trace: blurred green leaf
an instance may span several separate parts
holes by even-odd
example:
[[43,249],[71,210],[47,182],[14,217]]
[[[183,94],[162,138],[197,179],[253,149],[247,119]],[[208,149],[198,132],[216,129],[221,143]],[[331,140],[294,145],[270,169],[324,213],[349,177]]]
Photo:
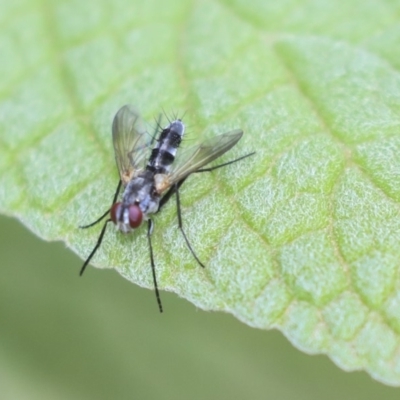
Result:
[[[17,216],[38,235],[50,240],[62,239],[84,259],[93,248],[100,228],[80,232],[78,225],[92,222],[108,208],[118,180],[112,152],[110,129],[112,117],[121,105],[132,102],[150,122],[163,108],[168,115],[184,115],[189,127],[186,143],[239,127],[246,132],[241,142],[222,159],[228,160],[256,149],[256,156],[218,171],[189,178],[182,191],[183,215],[187,235],[201,260],[208,266],[204,271],[197,266],[178,231],[173,201],[155,218],[154,245],[158,278],[162,289],[174,291],[204,309],[228,311],[247,324],[261,328],[279,328],[298,348],[311,353],[327,353],[342,369],[365,369],[378,380],[396,385],[400,383],[399,207],[400,159],[400,90],[398,45],[400,38],[398,19],[400,2],[355,1],[337,6],[337,2],[289,0],[281,3],[260,1],[202,2],[191,4],[176,1],[139,3],[122,0],[110,2],[47,1],[43,3],[20,0],[11,4],[1,1],[2,13],[0,104],[0,207],[3,213]],[[100,267],[116,268],[124,277],[143,286],[152,287],[145,227],[126,237],[110,229],[93,263]]]

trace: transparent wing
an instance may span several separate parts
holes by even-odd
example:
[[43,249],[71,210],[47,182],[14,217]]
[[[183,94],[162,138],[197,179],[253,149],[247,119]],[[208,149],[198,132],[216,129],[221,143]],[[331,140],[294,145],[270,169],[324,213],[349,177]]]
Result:
[[137,111],[131,105],[124,105],[117,113],[114,118],[112,126],[112,133],[115,158],[122,182],[125,186],[131,179],[137,170],[144,168],[144,159],[148,153],[147,150],[150,145],[151,137],[147,134],[142,121]]
[[169,177],[170,186],[175,183],[186,177],[222,155],[234,146],[239,141],[243,134],[243,130],[234,130],[229,132],[216,136],[205,141],[201,144],[191,148],[187,149],[180,153],[175,161],[176,163]]

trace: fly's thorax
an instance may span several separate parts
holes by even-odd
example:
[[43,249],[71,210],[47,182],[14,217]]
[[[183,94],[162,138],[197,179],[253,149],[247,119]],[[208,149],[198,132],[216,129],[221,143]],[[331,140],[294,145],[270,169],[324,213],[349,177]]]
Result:
[[123,204],[128,204],[139,203],[143,201],[152,191],[153,187],[153,174],[147,170],[141,172],[138,176],[134,177],[126,186],[123,194]]
[[182,140],[185,130],[185,126],[182,121],[178,119],[170,123],[167,127],[163,129],[157,141],[157,143],[153,149],[146,169],[156,174],[164,174],[170,172],[170,167],[175,158],[177,150]]
[[157,212],[159,207],[160,196],[156,191],[154,184],[154,175],[152,172],[145,170],[132,179],[125,188],[121,202],[117,202],[111,207],[110,214],[111,219],[116,225],[119,230],[124,233],[128,233],[141,225],[143,219],[147,220],[149,214]]
[[141,210],[145,219],[147,219],[147,214],[155,213],[158,209],[160,198],[154,187],[154,174],[150,171],[146,170],[131,180],[126,187],[123,194],[122,203],[124,209],[128,208],[131,204],[136,204]]

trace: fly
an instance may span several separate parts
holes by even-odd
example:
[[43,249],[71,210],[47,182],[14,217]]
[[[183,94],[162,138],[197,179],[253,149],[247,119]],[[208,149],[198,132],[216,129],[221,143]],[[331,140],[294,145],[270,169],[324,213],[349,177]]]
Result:
[[[178,226],[192,255],[200,266],[204,268],[204,264],[199,260],[190,243],[183,228],[180,205],[179,188],[190,174],[209,171],[225,166],[254,154],[250,153],[237,159],[209,168],[202,168],[229,150],[239,141],[243,134],[243,130],[234,130],[214,137],[205,141],[201,144],[185,150],[176,156],[177,152],[185,131],[185,126],[180,119],[173,121],[162,130],[154,146],[146,163],[146,155],[154,144],[155,136],[149,141],[149,137],[137,112],[130,105],[125,105],[115,115],[112,126],[112,134],[115,156],[120,178],[113,200],[112,205],[103,215],[91,224],[79,227],[85,229],[93,226],[108,216],[101,231],[96,244],[80,270],[81,276],[101,244],[108,224],[112,221],[122,233],[128,233],[142,225],[143,220],[147,221],[147,235],[149,246],[151,267],[156,298],[160,312],[163,311],[157,283],[151,237],[153,229],[153,222],[150,215],[159,212],[174,193],[176,197]],[[122,185],[124,189],[121,201],[117,201]]]

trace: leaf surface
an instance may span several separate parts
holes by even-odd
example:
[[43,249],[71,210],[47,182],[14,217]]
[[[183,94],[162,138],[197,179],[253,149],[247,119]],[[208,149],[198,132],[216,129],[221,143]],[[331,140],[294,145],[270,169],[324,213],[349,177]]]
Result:
[[[87,3],[72,1],[22,1],[2,4],[0,107],[0,210],[17,217],[39,236],[49,240],[63,240],[85,260],[95,243],[101,227],[83,231],[76,227],[92,222],[109,208],[118,178],[113,155],[110,129],[113,116],[120,106],[129,102],[142,110],[151,130],[160,111],[184,117],[189,127],[185,145],[239,127],[245,132],[243,140],[220,160],[226,161],[255,150],[257,155],[210,174],[195,174],[186,181],[181,193],[184,225],[191,244],[207,267],[204,271],[194,262],[177,227],[176,208],[173,200],[155,219],[153,242],[160,288],[173,291],[204,309],[227,311],[255,328],[278,328],[298,347],[310,353],[326,353],[345,370],[365,369],[375,378],[392,385],[400,384],[400,292],[399,288],[400,110],[399,2],[355,1],[338,7],[335,2],[289,0],[282,2],[191,2],[178,1],[134,3],[126,1]],[[145,226],[127,237],[110,229],[92,264],[99,267],[116,268],[124,277],[140,285],[152,288]]]

